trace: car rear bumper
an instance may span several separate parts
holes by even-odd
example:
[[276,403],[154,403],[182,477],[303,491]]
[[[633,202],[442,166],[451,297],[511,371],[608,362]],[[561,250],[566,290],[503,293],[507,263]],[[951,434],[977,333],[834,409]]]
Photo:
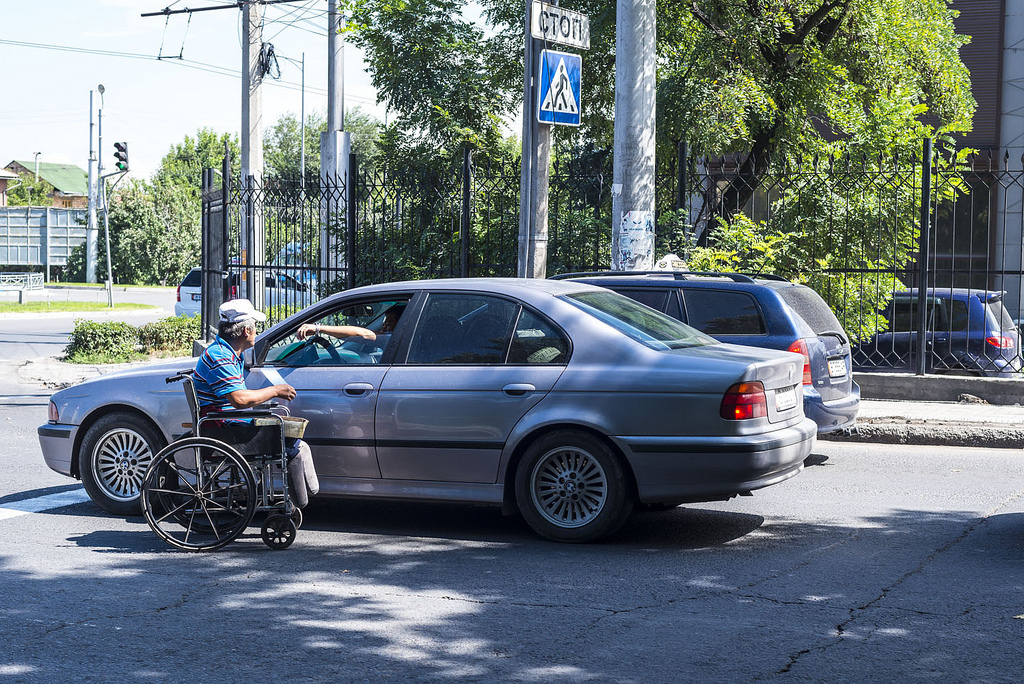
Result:
[[48,423],[37,428],[37,434],[44,460],[47,466],[59,473],[68,476],[72,476],[72,458],[75,439],[79,426],[71,425],[52,424]]
[[818,426],[808,418],[795,425],[760,435],[737,437],[621,437],[617,440],[625,449],[635,477],[640,501],[647,503],[662,502],[667,503],[718,500],[775,484],[795,475],[802,469],[804,460],[813,449]]
[[804,399],[804,405],[805,415],[817,424],[819,434],[823,434],[837,431],[854,426],[859,411],[860,397],[860,387],[854,382],[850,393],[842,398],[830,401],[823,401],[817,391],[805,392]]

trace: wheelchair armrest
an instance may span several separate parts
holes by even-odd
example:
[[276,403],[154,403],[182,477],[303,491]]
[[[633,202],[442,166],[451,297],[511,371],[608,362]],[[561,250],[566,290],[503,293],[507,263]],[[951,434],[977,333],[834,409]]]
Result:
[[210,413],[202,418],[206,419],[237,418],[256,417],[265,417],[275,415],[269,410],[262,410],[254,408],[248,409],[240,409],[224,411],[218,411],[214,413]]

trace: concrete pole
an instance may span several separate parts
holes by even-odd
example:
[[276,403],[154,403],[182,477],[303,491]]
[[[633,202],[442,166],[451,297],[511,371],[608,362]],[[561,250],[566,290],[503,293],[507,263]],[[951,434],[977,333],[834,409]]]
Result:
[[[349,160],[351,145],[350,135],[344,131],[344,109],[343,42],[338,32],[341,26],[341,17],[337,10],[337,0],[329,0],[328,23],[328,97],[327,130],[321,134],[320,147],[321,216],[320,223],[320,266],[327,282],[320,282],[321,296],[338,289],[347,279],[342,271],[347,268],[348,261],[345,257],[346,235],[341,229],[344,219],[349,215],[347,203],[349,176]],[[354,230],[355,226],[344,226],[345,231]]]
[[93,145],[94,139],[93,130],[94,126],[93,117],[93,91],[90,89],[89,102],[89,149],[88,172],[88,213],[85,262],[86,274],[86,283],[97,283],[98,230],[96,208],[97,195],[96,188],[96,154]]
[[531,19],[532,3],[528,2],[526,6],[524,53],[524,87],[520,219],[518,249],[517,278],[545,278],[547,254],[549,169],[552,125],[540,123],[537,118],[537,73],[542,45],[533,39],[531,33]]
[[252,267],[265,262],[265,240],[262,216],[255,194],[262,185],[263,164],[261,83],[263,74],[261,67],[263,4],[251,3],[242,7],[242,30],[244,39],[242,46],[242,73],[241,182],[244,197],[251,201],[242,203],[241,257],[247,269],[243,275],[241,296],[249,298],[258,310],[263,308],[264,291],[262,271],[257,274]]
[[612,195],[612,268],[616,270],[651,269],[654,264],[655,146],[655,0],[617,0],[615,102],[615,120],[613,144],[614,157]]

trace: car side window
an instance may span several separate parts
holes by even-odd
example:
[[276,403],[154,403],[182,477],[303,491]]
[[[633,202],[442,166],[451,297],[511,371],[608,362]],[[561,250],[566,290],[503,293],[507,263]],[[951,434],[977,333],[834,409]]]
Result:
[[517,323],[509,352],[508,362],[512,364],[550,364],[563,365],[568,361],[569,344],[568,339],[552,323],[524,307]]
[[296,367],[317,366],[331,366],[379,363],[389,343],[408,301],[390,299],[363,302],[330,311],[317,318],[304,320],[299,323],[319,324],[322,328],[338,326],[354,326],[369,329],[375,333],[375,340],[370,340],[356,336],[336,337],[326,332],[299,340],[294,329],[270,345],[264,359],[267,365]]
[[709,335],[766,335],[766,328],[762,313],[754,298],[746,292],[705,289],[694,289],[685,291],[686,323]]
[[670,290],[661,288],[645,287],[633,289],[616,289],[616,291],[636,301],[663,312],[678,320],[682,320],[682,313],[674,289]]
[[503,363],[507,355],[513,326],[520,309],[518,304],[497,297],[457,293],[434,293],[429,295],[410,343],[407,362],[411,364],[488,364]]
[[967,303],[960,300],[952,299],[946,301],[949,307],[950,327],[951,332],[960,332],[967,331],[969,326],[969,317]]
[[[893,333],[908,332],[915,332],[918,328],[917,317],[918,303],[916,298],[906,297],[896,297],[892,303],[889,332]],[[928,309],[928,331],[947,330],[946,309],[942,301],[934,297],[928,297],[926,305]]]

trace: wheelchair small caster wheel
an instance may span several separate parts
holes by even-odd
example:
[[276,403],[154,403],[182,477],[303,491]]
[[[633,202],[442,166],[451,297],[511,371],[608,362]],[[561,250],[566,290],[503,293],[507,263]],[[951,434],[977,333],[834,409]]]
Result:
[[293,542],[296,536],[298,527],[291,517],[280,514],[271,514],[265,519],[261,531],[261,535],[264,542],[270,549],[281,550],[288,548]]
[[303,521],[303,516],[302,509],[295,507],[292,511],[291,516],[291,520],[294,522],[296,529],[301,528]]

